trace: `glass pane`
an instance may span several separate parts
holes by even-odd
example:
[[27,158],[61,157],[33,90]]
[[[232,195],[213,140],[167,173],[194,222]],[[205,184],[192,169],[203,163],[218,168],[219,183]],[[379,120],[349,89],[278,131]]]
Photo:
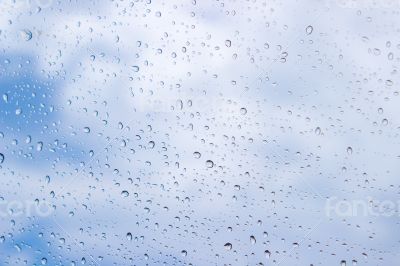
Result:
[[285,1],[186,0],[156,1],[147,0],[71,1],[41,0],[2,0],[0,7],[0,265],[282,265],[399,265],[399,238],[395,232],[399,227],[399,96],[399,2],[363,0]]

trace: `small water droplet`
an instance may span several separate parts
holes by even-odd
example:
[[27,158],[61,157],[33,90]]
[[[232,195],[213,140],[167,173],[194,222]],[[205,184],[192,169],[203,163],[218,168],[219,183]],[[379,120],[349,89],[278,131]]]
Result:
[[312,34],[313,30],[313,27],[310,25],[306,27],[306,31],[307,35],[308,35]]
[[23,40],[28,41],[32,39],[32,32],[30,30],[26,29],[20,31],[20,35]]
[[224,246],[226,250],[231,250],[232,248],[232,244],[228,242],[228,244],[227,242]]
[[194,158],[199,159],[201,157],[201,153],[199,152],[194,152],[193,154]]
[[4,102],[8,103],[8,94],[3,94],[2,99],[3,97]]
[[36,150],[38,151],[42,151],[43,147],[43,142],[38,142],[36,146]]

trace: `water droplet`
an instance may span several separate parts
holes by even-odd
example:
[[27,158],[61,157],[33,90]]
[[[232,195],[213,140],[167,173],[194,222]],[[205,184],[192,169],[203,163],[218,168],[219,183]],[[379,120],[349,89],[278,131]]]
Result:
[[149,141],[148,143],[148,147],[149,149],[153,149],[155,146],[155,142],[153,141]]
[[250,236],[250,243],[254,245],[255,243],[256,245],[256,238],[254,236]]
[[37,151],[42,151],[43,147],[43,142],[38,142],[36,148]]
[[353,152],[353,151],[352,147],[347,147],[347,152],[350,156]]
[[121,196],[124,197],[128,197],[129,196],[129,192],[125,190],[121,192]]
[[212,168],[214,166],[214,162],[212,160],[208,160],[206,161],[206,165],[208,168]]
[[201,153],[199,152],[194,152],[193,154],[194,158],[199,159],[201,157]]
[[187,255],[187,251],[186,250],[182,250],[181,252],[182,256],[186,257]]
[[231,41],[230,40],[226,40],[225,43],[226,48],[227,47],[231,47]]
[[126,235],[127,240],[132,241],[133,238],[131,233],[129,231]]
[[177,100],[176,103],[177,108],[180,110],[184,109],[183,108],[183,101],[181,100]]
[[32,39],[32,32],[30,30],[26,29],[20,31],[20,35],[23,40],[28,41]]
[[232,244],[228,242],[228,244],[227,242],[224,246],[226,250],[231,250],[232,248]]
[[3,94],[2,99],[3,97],[4,102],[8,103],[8,94]]
[[240,112],[242,115],[246,115],[247,113],[247,109],[246,108],[242,108],[241,107]]
[[306,31],[307,35],[308,35],[312,34],[313,30],[313,27],[310,25],[306,27]]
[[4,162],[5,158],[3,154],[1,152],[0,155],[0,164],[2,164]]

